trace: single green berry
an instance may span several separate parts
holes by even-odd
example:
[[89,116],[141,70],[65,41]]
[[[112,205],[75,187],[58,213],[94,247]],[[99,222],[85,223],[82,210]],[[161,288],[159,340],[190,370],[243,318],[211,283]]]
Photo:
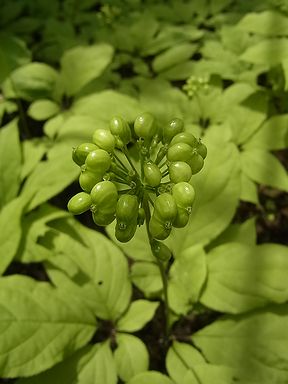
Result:
[[183,228],[184,227],[188,224],[189,218],[189,214],[186,209],[179,207],[177,209],[177,214],[176,218],[173,223],[173,227],[179,228]]
[[91,198],[89,194],[84,192],[80,192],[74,196],[70,199],[67,205],[68,211],[75,215],[77,215],[83,213],[88,210],[89,210],[92,203],[92,202]]
[[114,151],[115,145],[115,139],[111,132],[107,130],[103,129],[98,129],[94,132],[93,137],[93,143],[97,145],[100,148],[110,153]]
[[115,213],[113,211],[109,212],[95,211],[94,213],[92,210],[92,218],[95,224],[99,226],[106,226],[110,224],[114,221],[115,217]]
[[102,181],[103,176],[102,173],[98,173],[85,169],[86,170],[82,171],[79,177],[79,183],[81,187],[84,191],[89,193],[92,189],[98,182]]
[[122,147],[121,146],[121,142],[123,146],[124,145],[127,145],[131,140],[131,131],[129,126],[127,122],[122,118],[118,116],[116,116],[111,119],[110,124],[110,130],[112,134],[116,137],[116,141],[117,141],[117,137],[120,141],[119,143],[118,141],[118,146]]
[[122,223],[117,221],[115,228],[115,236],[117,240],[123,243],[130,241],[133,237],[136,231],[137,227],[137,218],[135,221],[134,219],[131,223],[125,224]]
[[151,161],[150,161],[144,164],[144,174],[146,183],[152,187],[155,187],[159,185],[161,181],[162,177],[162,174],[159,168],[156,164]]
[[187,162],[189,165],[191,169],[192,173],[192,175],[196,174],[202,169],[204,165],[204,161],[202,156],[196,152],[194,153],[193,153],[191,157]]
[[192,185],[186,182],[181,182],[176,184],[175,184],[172,189],[172,194],[175,201],[178,207],[185,209],[189,212],[192,208],[195,197],[195,191]]
[[160,220],[168,225],[171,223],[171,226],[176,217],[177,213],[177,205],[174,198],[171,194],[167,193],[163,193],[156,198],[154,202],[154,212],[153,214]]
[[116,215],[117,221],[122,222],[128,224],[135,219],[137,220],[138,212],[138,205],[139,207],[138,199],[136,195],[132,195],[126,194],[121,196],[120,197],[116,206]]
[[87,157],[89,153],[97,149],[99,147],[98,146],[92,143],[83,143],[73,149],[72,154],[72,158],[75,163],[80,166],[81,166],[84,164]]
[[85,162],[86,168],[87,169],[98,173],[102,173],[104,174],[110,167],[112,160],[108,152],[102,149],[96,149],[88,154],[88,155]]
[[173,118],[168,124],[164,126],[162,138],[163,144],[169,144],[174,136],[178,134],[184,130],[184,121],[178,118]]
[[157,259],[161,260],[161,261],[165,262],[169,261],[172,256],[172,254],[170,250],[166,245],[161,242],[157,241],[153,241],[152,243],[152,247],[153,253]]
[[191,146],[185,143],[180,142],[182,143],[177,143],[172,145],[168,150],[167,155],[167,159],[172,162],[178,161],[182,161],[186,162],[191,159],[191,158],[193,154],[193,150]]
[[157,128],[155,120],[153,116],[149,113],[143,113],[143,114],[137,117],[134,123],[134,130],[136,135],[140,138],[146,139],[147,140],[151,140],[153,137],[157,132]]
[[198,141],[194,135],[188,132],[181,132],[174,136],[172,140],[171,141],[170,146],[171,146],[178,143],[183,143],[187,144],[193,148],[196,148],[198,145]]
[[201,155],[202,158],[205,159],[207,155],[207,147],[200,141],[197,146],[197,148],[196,148],[199,155]]
[[95,205],[94,212],[97,212],[105,214],[111,213],[115,213],[118,196],[118,192],[116,187],[113,182],[109,181],[101,181],[94,186],[91,191],[91,197],[93,205]]
[[146,216],[145,213],[145,211],[141,206],[138,211],[137,224],[140,226],[144,224]]
[[169,168],[169,174],[171,182],[176,183],[178,183],[182,181],[189,182],[192,176],[192,171],[190,167],[186,162],[178,161],[170,163]]
[[172,227],[167,227],[164,222],[160,220],[154,215],[153,214],[149,222],[149,231],[151,235],[154,239],[163,240],[164,240],[170,235]]

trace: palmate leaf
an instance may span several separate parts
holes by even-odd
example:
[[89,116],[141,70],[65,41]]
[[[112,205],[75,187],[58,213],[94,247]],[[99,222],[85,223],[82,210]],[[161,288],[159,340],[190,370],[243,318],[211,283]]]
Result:
[[277,244],[266,244],[255,246],[251,246],[238,243],[228,243],[213,249],[207,256],[208,276],[203,292],[199,301],[208,307],[221,312],[232,313],[242,313],[272,303],[285,303],[288,299],[288,284],[287,280],[288,266],[288,248]]
[[288,307],[286,303],[282,305],[272,306],[245,315],[237,316],[225,316],[219,320],[199,331],[192,336],[192,340],[201,351],[210,363],[224,365],[234,369],[234,375],[242,384],[250,383],[269,384],[273,383],[286,384],[288,376],[288,353],[287,349],[288,331]]
[[81,349],[63,361],[47,371],[33,377],[17,381],[17,384],[52,384],[50,383],[59,384],[93,384],[97,383],[106,384],[116,384],[117,380],[115,364],[113,358],[108,342],[95,344],[94,346],[87,346]]
[[96,329],[96,321],[91,311],[77,299],[66,294],[46,283],[39,283],[27,277],[14,275],[0,279],[0,377],[6,377],[29,376],[40,372],[50,367],[70,355],[89,341]]

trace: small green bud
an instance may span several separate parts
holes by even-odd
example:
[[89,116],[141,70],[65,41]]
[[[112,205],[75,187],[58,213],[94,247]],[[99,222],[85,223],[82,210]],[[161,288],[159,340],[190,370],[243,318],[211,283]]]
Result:
[[156,133],[157,132],[157,128],[154,117],[149,113],[143,113],[143,114],[137,117],[134,123],[134,130],[137,136],[146,140],[151,140]]

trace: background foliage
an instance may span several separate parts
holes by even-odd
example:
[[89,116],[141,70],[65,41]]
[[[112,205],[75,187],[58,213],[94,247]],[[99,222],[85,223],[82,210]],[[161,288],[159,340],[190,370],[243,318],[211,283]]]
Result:
[[[232,383],[255,384],[288,383],[288,315],[288,302],[287,203],[288,178],[287,171],[288,115],[288,7],[284,0],[259,1],[221,0],[166,1],[138,0],[64,0],[2,0],[0,18],[0,191],[0,377],[22,384],[69,383],[189,384]],[[113,227],[106,228],[109,238],[91,223],[88,214],[77,220],[66,212],[68,198],[79,190],[77,169],[71,160],[71,148],[90,139],[95,128],[106,128],[111,117],[117,114],[131,122],[143,111],[152,112],[161,125],[173,117],[183,118],[187,131],[202,137],[209,151],[204,169],[192,178],[197,197],[189,225],[173,233],[166,242],[172,249],[174,258],[169,271],[169,297],[172,320],[171,342],[167,347],[163,341],[163,312],[159,271],[150,251],[144,229],[140,228],[131,242],[119,245],[113,236]]]

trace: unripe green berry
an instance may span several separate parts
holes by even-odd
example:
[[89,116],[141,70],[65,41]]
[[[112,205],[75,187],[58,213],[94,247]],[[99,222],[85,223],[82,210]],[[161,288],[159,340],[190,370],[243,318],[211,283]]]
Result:
[[118,192],[116,187],[113,182],[109,181],[101,181],[94,186],[91,191],[91,196],[92,202],[95,206],[95,212],[101,212],[105,214],[115,212],[118,196]]
[[189,212],[192,208],[193,203],[195,198],[195,191],[192,185],[186,182],[182,182],[175,184],[172,189],[172,194],[175,201],[178,207],[185,209]]
[[149,113],[143,113],[143,114],[137,117],[134,123],[134,130],[136,135],[140,138],[146,139],[147,140],[151,140],[156,133],[157,132],[157,128],[154,117]]
[[156,198],[154,202],[154,213],[153,213],[157,218],[165,223],[171,223],[172,226],[172,224],[176,217],[177,213],[177,205],[174,198],[171,194],[167,193],[163,193]]
[[165,262],[169,261],[172,256],[172,254],[170,250],[166,245],[161,242],[157,241],[153,241],[152,246],[153,253],[157,259],[161,260],[161,261]]
[[80,192],[74,196],[70,199],[67,205],[68,211],[75,215],[77,215],[83,213],[88,210],[89,210],[92,203],[92,202],[91,198],[89,194],[84,192]]
[[176,218],[173,223],[173,227],[179,228],[183,228],[184,227],[188,224],[189,218],[189,214],[186,209],[180,207],[179,206],[177,210],[177,214]]
[[94,213],[92,210],[92,218],[95,224],[99,226],[106,226],[110,224],[114,221],[115,217],[115,213],[113,211],[109,212],[95,211]]
[[192,173],[192,175],[196,174],[202,169],[204,165],[204,161],[202,156],[196,152],[194,152],[189,160],[187,160],[187,162],[189,165],[191,169]]
[[138,211],[138,205],[139,205],[137,196],[135,195],[130,195],[127,194],[120,196],[116,206],[116,215],[117,221],[122,222],[128,224],[136,218],[137,221]]
[[144,224],[146,216],[145,213],[145,211],[141,206],[138,211],[137,225],[138,224],[140,226]]
[[102,171],[103,175],[110,167],[112,160],[108,152],[102,149],[96,149],[88,154],[88,155],[85,162],[86,168],[87,169],[92,171],[101,173]]
[[169,144],[174,136],[183,131],[184,129],[184,125],[183,120],[182,120],[178,118],[173,118],[168,124],[164,126],[163,131],[163,136],[162,138],[163,144]]
[[84,164],[87,157],[89,153],[97,149],[99,147],[98,146],[92,143],[82,143],[77,147],[73,149],[72,154],[72,158],[73,160],[77,165],[81,166]]
[[136,220],[134,219],[131,223],[127,224],[124,224],[117,221],[115,229],[115,236],[117,239],[119,241],[123,243],[130,241],[133,237],[136,231],[137,227],[137,218]]
[[191,159],[193,152],[193,150],[191,146],[185,143],[180,142],[182,143],[177,143],[169,147],[167,154],[167,159],[172,162],[178,161],[182,161],[186,162]]
[[144,164],[144,174],[146,183],[152,187],[155,187],[159,185],[161,181],[162,177],[162,174],[158,166],[154,163],[150,161]]
[[190,167],[186,162],[179,161],[177,162],[172,162],[169,166],[169,174],[171,182],[176,183],[178,183],[182,181],[189,182],[192,176],[192,171]]
[[79,177],[79,183],[81,187],[84,191],[89,193],[92,189],[98,182],[102,181],[103,176],[102,172],[100,173],[93,172],[89,170],[85,170],[83,171],[82,171]]
[[198,141],[194,135],[188,132],[181,132],[174,136],[172,140],[171,141],[170,146],[171,146],[178,143],[183,143],[187,144],[193,148],[196,148],[198,145]]
[[110,153],[114,151],[115,145],[115,139],[111,132],[105,129],[98,129],[94,132],[92,140],[93,140],[94,145],[95,144],[100,148]]
[[200,141],[197,146],[197,148],[196,148],[199,155],[201,155],[202,158],[205,159],[207,155],[207,147]]
[[[112,134],[116,137],[116,141],[118,137],[123,144],[123,145],[127,145],[131,140],[131,132],[130,128],[128,124],[125,120],[118,116],[116,116],[111,119],[110,124],[110,130]],[[118,141],[118,145],[120,144]]]

